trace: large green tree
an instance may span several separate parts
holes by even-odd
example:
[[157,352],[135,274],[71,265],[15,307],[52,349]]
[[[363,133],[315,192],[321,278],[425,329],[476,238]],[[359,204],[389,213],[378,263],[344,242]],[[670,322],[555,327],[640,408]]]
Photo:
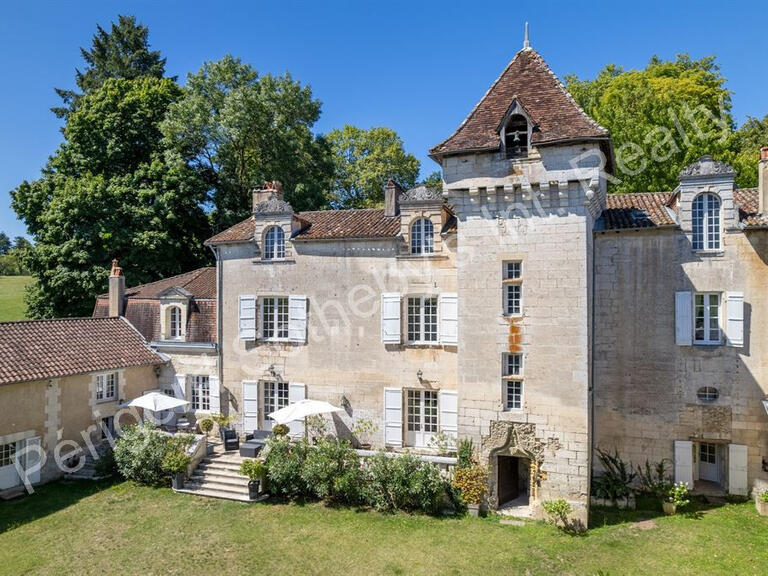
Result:
[[375,206],[383,202],[383,191],[387,181],[392,178],[406,188],[415,184],[419,174],[420,162],[414,155],[406,153],[401,139],[394,130],[383,127],[364,129],[346,124],[343,128],[331,131],[327,137],[333,150],[334,166],[334,175],[331,196],[331,205],[336,208],[361,208]]
[[4,255],[8,253],[12,246],[10,239],[5,232],[0,232],[0,255]]
[[744,188],[749,188],[758,186],[758,164],[760,147],[768,146],[768,114],[761,120],[754,118],[750,118],[731,136],[731,147],[734,155],[732,163],[737,172],[737,186]]
[[164,77],[166,59],[161,57],[161,52],[150,50],[147,27],[137,23],[134,16],[120,15],[117,23],[112,23],[109,32],[98,25],[90,49],[80,47],[80,53],[86,64],[84,71],[76,70],[76,83],[81,92],[73,90],[57,88],[56,92],[62,98],[64,106],[53,108],[53,112],[60,117],[64,117],[74,109],[82,96],[99,89],[106,80],[112,78],[133,79],[141,77],[152,77],[160,79]]
[[705,153],[726,161],[732,161],[730,137],[733,128],[730,95],[714,56],[693,60],[687,55],[678,55],[675,60],[665,61],[653,56],[646,69],[626,71],[614,65],[607,66],[593,80],[581,80],[573,76],[565,77],[569,91],[591,117],[612,132],[616,159],[616,178],[610,187],[616,192],[640,192],[672,189],[677,185],[679,171]]
[[296,210],[317,209],[327,204],[325,193],[330,182],[332,167],[329,148],[323,139],[315,136],[311,130],[321,113],[321,102],[313,97],[311,89],[293,80],[289,74],[281,76],[260,75],[251,66],[230,55],[218,61],[205,63],[197,73],[188,75],[184,98],[171,106],[163,128],[167,143],[183,156],[207,184],[212,207],[211,218],[214,229],[223,229],[246,217],[251,211],[251,190],[266,180],[281,180],[286,198]]
[[132,284],[148,281],[187,270],[201,263],[206,255],[201,243],[210,231],[202,207],[206,191],[199,179],[178,154],[163,148],[159,125],[170,105],[182,98],[181,90],[173,80],[141,77],[136,79],[108,79],[97,89],[83,96],[68,117],[63,132],[65,140],[49,161],[40,180],[25,182],[11,192],[13,208],[25,222],[36,243],[26,251],[25,263],[37,280],[28,296],[28,310],[35,318],[91,314],[94,296],[105,289],[110,259],[119,258]]

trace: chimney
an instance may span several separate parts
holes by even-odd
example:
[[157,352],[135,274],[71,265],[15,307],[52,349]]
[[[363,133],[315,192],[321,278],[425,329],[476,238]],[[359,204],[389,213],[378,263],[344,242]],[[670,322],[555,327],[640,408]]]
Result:
[[399,195],[404,191],[398,183],[391,179],[387,183],[385,189],[385,216],[392,217],[399,215]]
[[758,167],[758,179],[759,213],[764,215],[768,209],[768,146],[763,146],[760,151],[760,159]]
[[118,260],[113,258],[109,279],[109,289],[108,293],[109,313],[110,317],[122,316],[124,311],[125,279],[121,269],[118,265]]
[[267,201],[274,197],[282,202],[283,198],[282,183],[276,180],[274,181],[266,181],[263,183],[261,188],[253,190],[252,194],[253,210],[255,211],[257,205],[262,202]]

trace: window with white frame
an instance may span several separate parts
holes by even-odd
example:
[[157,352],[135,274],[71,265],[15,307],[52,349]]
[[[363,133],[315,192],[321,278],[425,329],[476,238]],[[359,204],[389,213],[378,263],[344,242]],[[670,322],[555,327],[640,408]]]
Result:
[[522,262],[518,261],[509,261],[503,263],[503,291],[504,313],[509,316],[518,316],[522,314],[522,283],[523,279],[522,272]]
[[407,435],[406,443],[413,446],[428,446],[433,435],[438,432],[438,391],[432,390],[418,390],[413,389],[407,390],[406,403],[406,431]]
[[16,452],[16,443],[9,443],[0,445],[0,468],[8,466],[13,465]]
[[272,226],[267,231],[265,236],[264,253],[264,260],[277,260],[285,258],[285,237],[283,229],[278,226]]
[[718,293],[696,293],[694,296],[694,343],[706,345],[715,345],[721,343],[720,313],[721,305],[721,295]]
[[264,429],[271,429],[272,421],[268,416],[271,413],[289,405],[289,386],[287,382],[269,381],[263,381],[262,386],[264,413]]
[[717,195],[710,193],[704,193],[695,198],[692,205],[692,216],[693,220],[692,225],[692,244],[694,250],[719,250],[721,247],[721,228],[720,221],[721,203],[720,199]]
[[264,340],[287,340],[289,335],[289,297],[264,297],[262,300],[262,332]]
[[170,306],[168,312],[168,335],[169,339],[178,339],[182,337],[182,309],[178,306]]
[[420,218],[413,222],[410,230],[411,250],[411,254],[429,254],[434,253],[434,228],[430,219],[426,218]]
[[502,373],[503,371],[502,384],[504,405],[506,410],[518,410],[522,409],[523,386],[523,359],[522,354],[516,353],[503,354],[502,361]]
[[190,382],[191,400],[192,409],[198,411],[210,411],[210,385],[208,376],[198,375],[193,375],[188,377]]
[[435,344],[438,340],[438,298],[435,296],[418,296],[408,298],[407,320],[408,328],[408,342],[411,344]]
[[117,373],[113,372],[114,373],[102,374],[97,375],[96,380],[96,400],[105,402],[115,400],[117,389],[117,381],[118,377]]

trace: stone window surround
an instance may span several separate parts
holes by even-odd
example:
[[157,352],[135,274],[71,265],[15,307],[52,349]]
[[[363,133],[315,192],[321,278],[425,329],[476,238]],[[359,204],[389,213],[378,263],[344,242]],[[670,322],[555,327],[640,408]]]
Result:
[[[435,227],[430,217],[426,216],[422,217],[417,217],[412,219],[409,224],[409,253],[414,256],[427,256],[435,253]],[[429,237],[425,232],[428,227],[432,227],[431,234],[431,242],[427,240]]]
[[[260,336],[259,340],[266,342],[286,343],[290,342],[289,336],[290,322],[290,296],[285,294],[266,294],[257,296],[258,308],[258,323]],[[264,326],[264,318],[267,313],[267,308],[264,302],[268,299],[273,299],[275,306],[271,308],[270,312],[274,317],[273,319],[274,331],[277,332],[278,320],[278,300],[285,300],[285,323],[286,337],[267,337]]]
[[[286,234],[284,228],[279,223],[265,225],[262,234],[262,239],[261,262],[278,262],[285,261],[287,255],[286,244]],[[277,254],[283,253],[280,257],[276,255],[272,257],[267,257],[267,237],[272,230],[279,230],[283,233],[281,238],[276,238],[273,247],[273,251]],[[282,241],[279,244],[277,241],[278,239]]]
[[[504,258],[502,261],[502,311],[504,316],[517,318],[523,316],[524,296],[523,283],[525,266],[522,258]],[[509,310],[508,286],[519,286],[519,290],[518,305],[519,311],[510,313]],[[518,275],[512,278],[508,277],[508,264],[518,264]]]
[[[707,189],[695,195],[691,203],[691,237],[693,250],[697,253],[714,254],[722,253],[723,249],[723,235],[724,231],[723,220],[723,201],[719,194],[712,189]],[[697,223],[694,214],[694,206],[696,201],[705,197],[713,197],[717,199],[718,204],[717,208],[718,216],[718,228],[716,232],[718,242],[718,246],[714,248],[710,248],[706,247],[709,242],[709,228],[706,213],[702,215],[701,223]],[[693,247],[693,240],[696,234],[696,228],[698,225],[702,226],[702,248],[697,248]]]
[[[120,373],[115,369],[114,371],[107,371],[98,373],[94,375],[94,399],[96,403],[101,404],[113,402],[117,401],[119,396],[120,380]],[[107,397],[107,380],[110,376],[114,376],[114,384],[113,395]],[[104,383],[103,397],[100,399],[98,398],[99,382],[102,378]]]
[[[721,346],[723,343],[723,297],[721,292],[714,291],[708,292],[694,292],[692,300],[693,309],[692,313],[693,323],[693,344],[696,346]],[[718,299],[717,306],[717,320],[719,336],[715,341],[708,337],[710,331],[709,324],[711,319],[709,299],[710,295],[716,295]],[[701,340],[696,340],[696,310],[697,306],[696,301],[697,296],[703,296],[704,314],[704,330],[705,338]]]
[[[116,370],[109,370],[96,372],[91,375],[89,386],[90,399],[89,403],[92,409],[93,418],[101,418],[112,414],[117,411],[118,402],[124,397],[125,387],[125,372],[123,368]],[[96,400],[97,376],[104,375],[111,373],[117,373],[116,394],[115,398],[106,400]],[[107,412],[102,412],[105,408]]]
[[[440,346],[440,299],[439,294],[424,294],[415,293],[404,295],[403,301],[403,305],[405,309],[404,319],[405,329],[405,344],[408,346],[424,346],[431,347]],[[426,299],[435,299],[435,313],[434,330],[435,340],[425,340],[424,338],[426,325],[424,312]],[[419,334],[420,336],[418,340],[410,340],[410,332],[409,328],[410,320],[410,299],[419,299]]]
[[[160,306],[160,331],[164,341],[186,341],[186,336],[189,302],[187,298],[169,298],[161,301]],[[179,337],[171,337],[170,332],[170,309],[177,306],[181,311],[181,333]]]
[[[504,412],[520,412],[524,410],[525,400],[524,369],[525,361],[524,354],[517,352],[506,352],[502,354],[502,404]],[[507,387],[510,382],[515,382],[520,384],[520,407],[510,407],[508,403],[508,392]],[[519,369],[517,374],[512,374],[508,369],[508,360],[510,356],[515,356],[519,357]]]

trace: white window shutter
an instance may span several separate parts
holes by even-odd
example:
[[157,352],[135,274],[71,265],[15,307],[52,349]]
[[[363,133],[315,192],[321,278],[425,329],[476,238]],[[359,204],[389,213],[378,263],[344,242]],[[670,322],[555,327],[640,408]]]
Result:
[[41,470],[43,463],[42,458],[41,437],[32,437],[24,440],[23,448],[24,450],[24,470],[26,477],[26,483],[32,484],[39,483],[41,479]]
[[680,346],[688,346],[692,345],[693,333],[693,320],[692,315],[693,311],[692,298],[692,293],[689,291],[681,291],[675,293],[675,315],[676,323],[675,336],[676,344]]
[[303,295],[289,295],[289,328],[288,332],[290,342],[306,343],[307,337],[307,297]]
[[441,390],[439,399],[440,419],[440,427],[441,431],[452,439],[452,447],[455,447],[458,433],[458,402],[457,391],[445,390]]
[[691,441],[674,441],[674,478],[675,482],[683,482],[687,484],[689,488],[693,489],[693,445]]
[[239,339],[251,341],[256,339],[256,298],[252,295],[239,295]]
[[209,390],[210,408],[210,412],[214,414],[221,414],[220,389],[220,385],[218,376],[209,376]]
[[384,388],[384,441],[386,446],[401,447],[403,443],[403,406],[402,389],[398,388]]
[[447,345],[458,345],[458,295],[455,293],[444,293],[440,295],[439,307],[440,309],[440,343]]
[[[172,385],[173,387],[174,396],[179,399],[187,400],[186,377],[184,374],[176,374]],[[170,411],[178,414],[182,414],[186,412],[188,408],[191,409],[191,405],[185,406],[181,406]]]
[[743,496],[748,496],[747,458],[747,445],[728,444],[728,493]]
[[741,292],[726,292],[726,334],[728,346],[737,347],[743,347],[744,343],[744,294]]
[[[306,386],[304,383],[294,382],[289,383],[288,399],[290,404],[306,398]],[[289,434],[294,437],[303,437],[305,429],[304,422],[302,421],[295,421],[288,424],[290,430]]]
[[381,298],[381,316],[382,342],[386,344],[399,344],[401,341],[401,295],[398,293],[382,293]]
[[259,387],[257,381],[244,380],[242,383],[242,429],[243,433],[250,433],[259,428]]

